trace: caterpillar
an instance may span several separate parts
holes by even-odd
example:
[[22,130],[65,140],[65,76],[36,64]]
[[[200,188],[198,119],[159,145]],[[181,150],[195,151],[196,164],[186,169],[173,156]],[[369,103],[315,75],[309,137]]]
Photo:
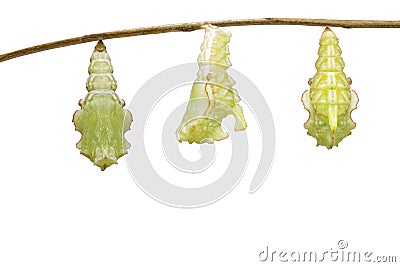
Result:
[[129,130],[133,119],[129,110],[123,109],[125,104],[114,91],[117,89],[117,83],[113,75],[113,68],[105,46],[100,39],[95,47],[90,60],[90,64],[88,69],[89,75],[86,85],[88,92],[85,98],[79,101],[79,105],[81,109],[76,111],[73,116],[73,121],[75,125],[75,129],[81,133],[81,139],[76,145],[82,154],[88,158],[97,166],[102,170],[112,165],[117,163],[118,158],[126,154],[130,146],[123,134]]
[[357,107],[358,97],[355,91],[349,89],[352,82],[343,71],[345,65],[341,55],[342,52],[338,44],[338,39],[332,30],[327,27],[322,34],[319,44],[318,58],[315,64],[317,71],[313,78],[309,79],[310,89],[304,92],[302,96],[302,100],[304,107],[309,113],[309,119],[303,126],[308,130],[308,134],[317,140],[317,146],[320,145],[324,146],[328,149],[338,145],[344,138],[351,134],[356,125],[351,118],[351,113]]
[[190,143],[212,143],[215,141],[223,140],[229,136],[221,127],[222,119],[231,114],[235,117],[235,131],[245,130],[247,126],[243,113],[242,108],[238,103],[240,98],[236,89],[232,88],[236,82],[227,74],[227,69],[232,66],[228,57],[229,53],[228,44],[230,40],[231,34],[224,32],[217,27],[212,25],[204,25],[205,33],[204,40],[201,46],[201,52],[197,60],[199,68],[196,79],[192,86],[189,102],[182,120],[176,131],[177,138],[179,142],[186,141]]

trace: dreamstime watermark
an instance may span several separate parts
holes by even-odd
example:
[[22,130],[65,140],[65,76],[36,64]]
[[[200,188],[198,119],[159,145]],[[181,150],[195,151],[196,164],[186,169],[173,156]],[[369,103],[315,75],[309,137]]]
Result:
[[[144,137],[147,122],[154,108],[164,97],[185,86],[191,85],[195,80],[198,69],[197,63],[189,63],[170,68],[152,77],[140,88],[131,101],[129,108],[134,115],[134,122],[131,130],[125,135],[131,143],[135,153],[129,153],[126,159],[129,170],[134,180],[143,191],[153,198],[165,204],[176,207],[190,208],[199,207],[212,203],[226,196],[240,181],[247,168],[249,154],[249,144],[246,131],[230,132],[229,136],[232,146],[231,160],[224,173],[217,180],[210,184],[193,188],[182,187],[168,182],[159,175],[160,170],[155,169],[146,151]],[[256,192],[261,186],[266,178],[272,163],[275,149],[275,131],[271,113],[264,98],[256,86],[244,75],[233,69],[229,69],[230,74],[236,82],[235,89],[237,89],[241,98],[240,105],[246,105],[252,114],[245,114],[245,118],[253,115],[258,126],[262,141],[260,161],[250,186],[250,193]],[[162,131],[162,147],[166,161],[177,170],[188,175],[205,171],[213,163],[216,156],[215,144],[200,144],[201,158],[195,161],[189,161],[181,154],[175,132],[180,123],[188,102],[173,107],[164,123]]]
[[379,255],[373,252],[369,251],[355,250],[349,249],[349,243],[345,240],[339,240],[337,244],[336,248],[330,248],[329,250],[319,251],[279,250],[272,250],[267,246],[265,250],[261,251],[258,255],[260,262],[290,262],[292,263],[297,262],[344,262],[359,263],[363,262],[368,263],[397,263],[397,256],[387,256]]

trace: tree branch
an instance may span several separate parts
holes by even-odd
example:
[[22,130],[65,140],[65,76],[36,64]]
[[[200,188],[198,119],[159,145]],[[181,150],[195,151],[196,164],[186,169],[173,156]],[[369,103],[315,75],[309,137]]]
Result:
[[212,24],[221,27],[239,26],[260,25],[292,25],[315,26],[325,26],[349,28],[400,28],[400,20],[391,21],[383,20],[342,20],[320,19],[294,18],[262,18],[258,19],[247,19],[231,20],[211,21],[175,24],[171,24],[159,26],[145,27],[133,29],[91,34],[73,38],[38,45],[0,55],[0,62],[6,61],[15,58],[35,53],[58,48],[95,41],[108,39],[119,38],[143,35],[156,34],[171,32],[188,32],[200,29],[206,24]]

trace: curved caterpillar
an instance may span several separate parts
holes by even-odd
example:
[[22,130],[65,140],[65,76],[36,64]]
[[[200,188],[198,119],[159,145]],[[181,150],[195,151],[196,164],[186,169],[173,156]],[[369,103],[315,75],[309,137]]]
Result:
[[322,34],[318,53],[319,57],[315,64],[317,71],[313,78],[309,80],[310,90],[305,91],[302,96],[302,100],[304,107],[309,113],[309,119],[303,126],[308,130],[308,134],[317,139],[317,146],[322,145],[330,149],[334,146],[337,146],[339,142],[347,136],[351,134],[351,130],[355,128],[356,124],[351,120],[351,112],[357,107],[358,97],[355,91],[350,90],[351,79],[347,78],[343,70],[345,65],[341,56],[341,50],[338,44],[338,39],[332,30],[327,27]]
[[197,59],[199,67],[196,80],[193,84],[188,105],[182,120],[176,132],[178,141],[180,142],[184,141],[200,143],[210,143],[227,138],[229,135],[222,129],[221,125],[222,119],[231,114],[235,117],[235,131],[245,130],[247,126],[243,113],[242,108],[238,103],[240,99],[236,90],[232,88],[235,82],[228,74],[226,70],[231,66],[228,56],[229,55],[228,44],[230,40],[231,34],[224,32],[217,27],[210,25],[204,26],[205,32],[204,40],[201,46],[201,52]]
[[118,158],[126,154],[130,145],[124,137],[124,133],[129,130],[133,119],[130,111],[123,109],[124,103],[115,92],[117,85],[116,81],[113,75],[113,68],[110,61],[110,58],[101,39],[97,44],[90,59],[89,74],[86,85],[88,92],[85,99],[78,101],[81,109],[76,111],[73,116],[73,121],[77,131],[81,132],[82,136],[80,141],[76,145],[83,155],[87,157],[102,170],[104,170],[111,165],[117,163]]

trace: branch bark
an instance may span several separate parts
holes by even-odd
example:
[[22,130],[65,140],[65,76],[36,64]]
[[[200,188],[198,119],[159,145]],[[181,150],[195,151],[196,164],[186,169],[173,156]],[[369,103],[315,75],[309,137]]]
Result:
[[206,24],[212,24],[221,27],[241,26],[260,25],[292,25],[315,26],[326,26],[348,28],[400,28],[400,20],[395,20],[391,21],[385,20],[342,20],[320,19],[296,18],[262,18],[258,19],[249,19],[229,20],[211,21],[187,23],[172,24],[157,26],[145,27],[116,31],[91,34],[38,45],[11,52],[0,55],[0,62],[6,61],[12,59],[43,51],[79,44],[95,41],[109,39],[153,34],[157,34],[171,32],[188,32],[201,29]]

